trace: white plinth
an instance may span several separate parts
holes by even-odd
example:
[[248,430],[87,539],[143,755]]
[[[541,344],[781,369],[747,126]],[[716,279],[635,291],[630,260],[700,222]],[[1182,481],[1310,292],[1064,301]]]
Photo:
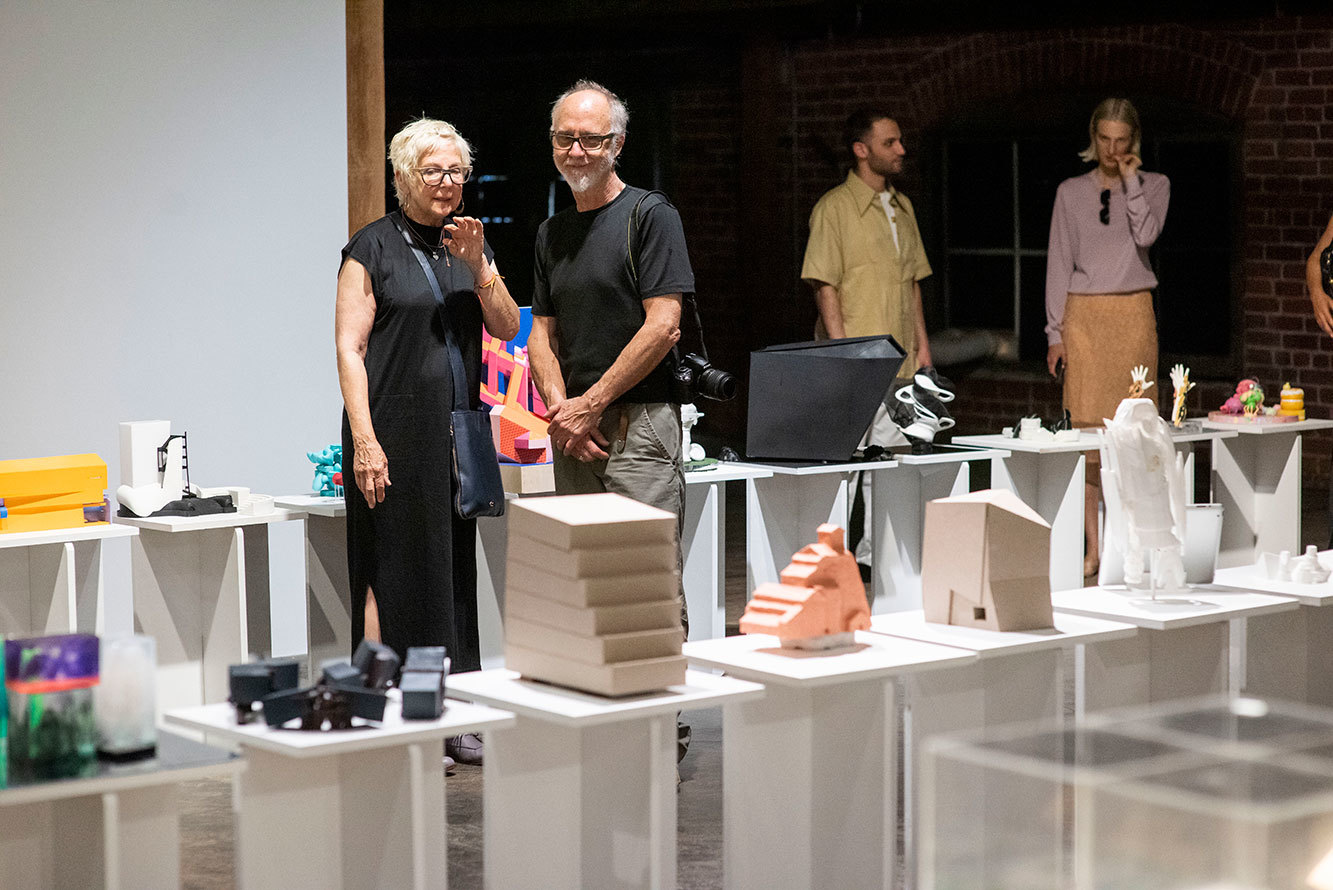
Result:
[[1085,452],[1099,449],[1101,434],[1083,431],[1075,443],[1033,442],[996,435],[963,436],[954,438],[955,443],[977,447],[1002,448],[1012,452],[1010,457],[992,460],[992,488],[1010,490],[1040,514],[1051,525],[1050,576],[1052,590],[1065,590],[1081,587],[1083,581]]
[[920,753],[924,740],[937,734],[1031,720],[1057,724],[1064,719],[1064,650],[1084,644],[1121,640],[1136,636],[1137,628],[1130,624],[1057,612],[1052,629],[1004,632],[931,623],[918,611],[872,617],[872,632],[957,648],[976,653],[978,661],[906,678],[907,708],[905,735],[909,741],[904,759],[906,864],[909,876],[917,873],[916,843],[919,832]]
[[726,481],[768,478],[772,473],[770,469],[724,461],[708,469],[686,473],[685,510],[682,544],[684,587],[690,621],[689,640],[695,640],[725,637],[725,551]]
[[160,731],[156,758],[120,765],[100,764],[92,777],[35,782],[0,790],[0,870],[4,885],[44,890],[71,888],[176,888],[181,886],[178,787],[183,782],[238,772],[245,762],[226,752],[184,739],[173,733]]
[[251,890],[317,887],[326,890],[373,888],[393,890],[447,887],[445,792],[442,762],[444,738],[467,732],[488,732],[514,724],[513,714],[460,702],[449,702],[444,715],[435,721],[403,721],[394,691],[381,726],[325,733],[270,729],[263,724],[235,725],[234,708],[224,703],[168,712],[165,720],[241,746],[248,764],[237,789],[236,885]]
[[796,551],[816,540],[816,530],[820,524],[831,523],[847,529],[854,492],[851,488],[860,472],[887,469],[898,465],[897,459],[824,464],[778,463],[750,464],[771,471],[772,476],[747,479],[747,590],[752,591],[762,583],[775,582]]
[[[1243,691],[1249,695],[1299,701],[1333,708],[1333,608],[1325,608],[1333,605],[1333,583],[1301,584],[1271,580],[1265,577],[1256,565],[1218,570],[1214,583],[1223,586],[1292,598],[1301,604],[1298,610],[1245,619],[1245,664]],[[1333,564],[1333,551],[1323,551],[1319,561],[1327,568]]]
[[1213,445],[1212,482],[1214,500],[1223,505],[1223,523],[1219,567],[1232,567],[1252,564],[1260,552],[1298,551],[1300,544],[1302,449],[1302,434],[1309,431],[1333,428],[1333,420],[1308,420],[1279,424],[1251,425],[1203,422],[1206,429],[1219,429],[1237,432],[1235,437],[1218,441]]
[[1194,696],[1239,691],[1243,686],[1244,625],[1234,620],[1296,610],[1297,604],[1294,600],[1204,584],[1176,597],[1197,600],[1199,605],[1142,605],[1143,594],[1122,589],[1086,588],[1052,594],[1055,610],[1137,625],[1143,632],[1130,639],[1084,645],[1076,655],[1075,706],[1077,714],[1115,707],[1150,703]]
[[921,608],[921,567],[925,506],[930,500],[964,494],[970,490],[970,465],[971,461],[1003,459],[1011,455],[1005,449],[945,449],[926,455],[896,454],[898,466],[874,471],[871,475],[870,519],[872,532],[872,611],[877,614]]
[[724,707],[724,885],[729,888],[893,888],[897,814],[896,681],[899,676],[924,674],[977,661],[975,652],[858,632],[855,647],[821,652],[782,649],[774,636],[745,635],[685,644],[684,653],[692,662],[766,684],[767,694],[761,700],[730,703]]
[[269,514],[228,513],[193,517],[150,517],[119,520],[140,530],[131,547],[136,631],[156,637],[158,662],[158,711],[227,699],[227,665],[271,653],[268,524],[302,518],[302,514],[277,507]]
[[491,670],[450,676],[450,694],[501,706],[519,714],[514,726],[487,734],[484,767],[485,876],[487,888],[543,888],[547,890],[582,890],[586,888],[653,888],[659,890],[676,887],[676,712],[762,696],[762,686],[690,670],[685,684],[660,693],[609,699],[522,679],[510,670]]
[[[102,542],[109,539],[131,537],[138,534],[138,528],[120,524],[103,524],[64,529],[0,534],[0,633],[56,634],[77,632],[102,633],[105,627],[102,569]],[[128,617],[123,623],[113,622],[113,627],[129,627]]]

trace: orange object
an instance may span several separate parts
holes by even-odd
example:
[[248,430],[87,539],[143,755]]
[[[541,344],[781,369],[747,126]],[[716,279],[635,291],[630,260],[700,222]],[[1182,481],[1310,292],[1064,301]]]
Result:
[[771,634],[781,638],[785,647],[822,648],[820,639],[870,628],[870,613],[859,571],[854,558],[845,548],[843,529],[831,524],[823,524],[817,529],[818,541],[803,548],[794,555],[791,562],[780,574],[781,583],[765,583],[756,589],[740,621],[740,632]]
[[1292,387],[1288,381],[1281,390],[1280,403],[1278,414],[1284,416],[1293,416],[1302,421],[1306,418],[1304,403],[1304,393],[1302,388]]
[[[106,505],[107,469],[105,462],[94,453],[54,457],[0,461],[0,533],[35,531],[81,527],[88,524],[106,524],[107,509]],[[101,518],[88,519],[89,513]]]

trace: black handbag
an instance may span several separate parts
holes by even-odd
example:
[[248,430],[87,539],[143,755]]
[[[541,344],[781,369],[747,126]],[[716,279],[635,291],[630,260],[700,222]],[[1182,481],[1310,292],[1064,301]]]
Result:
[[454,404],[450,419],[452,446],[451,464],[454,494],[454,512],[463,519],[503,515],[505,507],[504,489],[487,412],[469,408],[467,377],[460,350],[453,337],[448,320],[444,316],[445,300],[437,279],[422,250],[414,243],[402,224],[395,219],[398,229],[421,266],[437,302],[450,360],[453,382]]

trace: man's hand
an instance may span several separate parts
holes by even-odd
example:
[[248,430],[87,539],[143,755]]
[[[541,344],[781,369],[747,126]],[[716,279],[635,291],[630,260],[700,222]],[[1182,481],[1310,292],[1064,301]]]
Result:
[[1142,159],[1138,156],[1131,153],[1127,153],[1117,157],[1116,161],[1122,181],[1127,182],[1136,175],[1138,170],[1142,163]]
[[1051,344],[1048,348],[1047,362],[1049,373],[1054,377],[1058,376],[1058,370],[1061,364],[1067,365],[1065,345],[1061,342],[1059,343]]
[[387,458],[377,440],[356,444],[353,467],[356,484],[365,498],[369,508],[373,509],[377,504],[384,501],[387,487],[391,485],[388,472],[388,463]]
[[609,443],[598,427],[602,413],[586,395],[563,399],[551,410],[549,431],[552,446],[567,455],[585,461],[607,458],[604,448]]

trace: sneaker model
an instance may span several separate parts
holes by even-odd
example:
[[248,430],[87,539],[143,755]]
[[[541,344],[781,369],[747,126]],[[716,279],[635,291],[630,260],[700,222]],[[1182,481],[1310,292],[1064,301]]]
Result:
[[944,376],[939,374],[933,366],[923,366],[915,372],[913,379],[915,385],[929,392],[942,402],[949,402],[955,399],[955,388],[953,383]]
[[481,765],[483,761],[483,744],[479,736],[475,733],[465,733],[458,736],[446,738],[445,749],[447,754],[459,763],[474,765]]

